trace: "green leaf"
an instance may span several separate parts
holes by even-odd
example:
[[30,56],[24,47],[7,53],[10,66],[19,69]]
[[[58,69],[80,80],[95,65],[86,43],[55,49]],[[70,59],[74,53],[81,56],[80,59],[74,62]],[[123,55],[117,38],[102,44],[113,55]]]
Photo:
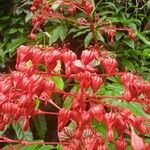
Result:
[[100,34],[99,30],[96,30],[96,36],[98,40],[104,43],[105,41],[104,37]]
[[57,150],[63,150],[63,146],[61,145],[57,145],[57,148],[56,146]]
[[68,32],[68,29],[66,25],[61,25],[56,27],[49,33],[49,34],[45,32],[49,38],[49,43],[52,44],[56,42],[59,38],[60,38],[63,42],[66,37]]
[[112,76],[108,77],[107,78],[107,79],[115,83],[119,83],[118,84],[120,83],[118,77]]
[[88,34],[85,38],[84,40],[84,44],[85,48],[88,47],[88,46],[90,43],[93,37],[93,33],[91,32],[89,33]]
[[30,11],[25,18],[25,21],[26,23],[32,19],[33,15],[32,11],[31,13]]
[[106,136],[107,132],[106,125],[104,123],[100,123],[96,120],[93,120],[92,125],[94,128],[104,136]]
[[24,30],[24,28],[17,28],[17,31],[23,34]]
[[96,25],[96,26],[100,25],[106,20],[107,16],[104,16],[100,18]]
[[7,44],[7,48],[6,52],[8,52],[11,57],[14,53],[17,47],[22,44],[26,42],[26,38],[22,37],[18,37],[20,38],[14,39],[10,42]]
[[13,34],[17,32],[17,29],[15,28],[13,28],[9,30],[9,34]]
[[150,115],[146,114],[140,104],[136,102],[130,102],[129,105],[129,107],[135,115],[138,115],[143,116],[150,119]]
[[61,30],[60,26],[55,27],[50,33],[50,37],[51,36],[49,39],[49,43],[52,44],[56,42],[58,40],[60,36],[60,28]]
[[[34,144],[26,146],[20,145],[22,144],[16,144],[18,145],[13,145],[13,148],[16,148],[16,150],[53,150],[57,148],[52,145],[43,145],[39,144],[41,145],[37,144]],[[11,147],[9,145],[3,148],[5,150],[10,150]],[[32,141],[35,142],[43,142],[41,141]]]
[[0,64],[4,62],[4,57],[5,55],[3,50],[0,46]]
[[133,40],[125,39],[127,40],[123,40],[123,43],[130,47],[134,49],[135,45],[134,41]]
[[85,29],[82,31],[80,31],[76,33],[73,37],[73,38],[78,37],[84,34],[88,34],[86,33],[90,31],[90,29]]
[[112,11],[105,11],[101,12],[102,17],[103,16],[106,15],[110,15],[108,14],[113,15],[116,14]]
[[130,108],[128,109],[132,110],[133,114],[136,115],[143,116],[147,118],[150,118],[150,115],[146,114],[140,104],[136,102],[130,102],[118,100],[112,100],[110,101],[112,105],[120,106],[124,108]]
[[15,130],[16,135],[18,139],[22,139],[28,141],[29,141],[33,140],[33,136],[31,131],[30,130],[26,131],[23,131],[22,126],[23,122],[22,121],[18,122],[18,123],[13,125],[13,129]]
[[35,99],[36,105],[36,109],[38,109],[40,105],[40,100],[39,99]]
[[115,36],[116,40],[117,41],[118,41],[123,37],[124,33],[122,32],[116,32]]
[[55,10],[59,7],[61,3],[57,3],[57,0],[54,4],[53,2],[52,8]]
[[45,145],[47,146],[42,146],[42,147],[35,149],[38,150],[52,150],[57,149],[52,145]]
[[143,57],[147,59],[150,58],[150,48],[146,48],[148,49],[144,49],[143,52]]
[[83,30],[88,29],[88,31],[90,31],[89,27],[85,26],[78,26],[80,27],[72,28],[69,30],[69,34],[72,33],[78,32],[81,31],[85,31]]
[[143,34],[141,32],[137,32],[137,35],[139,39],[143,41],[143,43],[150,47],[150,42],[148,38]]
[[54,76],[50,78],[52,79],[50,80],[54,81],[55,84],[58,89],[63,90],[64,88],[64,82],[62,78],[58,76]]
[[66,25],[63,25],[59,27],[61,28],[60,31],[60,38],[63,42],[66,37],[68,32],[68,29]]
[[115,96],[123,95],[122,94],[124,90],[124,87],[121,85],[117,83],[111,83],[113,84],[106,85],[100,86],[102,87],[98,90],[97,94],[100,95]]
[[37,150],[39,146],[40,145],[28,145],[30,146],[26,146],[20,149],[21,150]]
[[38,134],[41,139],[43,139],[47,130],[47,126],[46,119],[44,115],[40,115],[40,116],[33,117],[34,123],[37,130]]
[[133,61],[127,60],[126,59],[122,61],[122,64],[128,68],[128,69],[132,71],[133,70],[135,69],[134,64],[131,62]]
[[[71,106],[73,98],[72,100],[72,98],[73,97],[67,96],[64,101],[63,104],[63,108],[69,108]],[[73,92],[71,93],[76,92],[79,90],[79,85],[74,85],[70,92]]]

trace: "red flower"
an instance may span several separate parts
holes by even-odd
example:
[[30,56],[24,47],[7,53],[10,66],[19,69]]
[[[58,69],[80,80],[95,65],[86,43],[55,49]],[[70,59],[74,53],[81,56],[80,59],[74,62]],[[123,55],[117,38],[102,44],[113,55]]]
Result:
[[58,117],[58,130],[59,132],[62,131],[66,124],[70,119],[70,110],[65,109],[61,108],[63,109],[60,109]]
[[85,71],[85,65],[79,60],[74,60],[72,63],[71,68],[73,72],[77,73]]
[[52,50],[50,51],[49,51],[44,54],[44,58],[46,66],[48,70],[48,72],[54,71],[53,70],[56,66],[57,65],[57,61],[61,59],[61,52],[60,52],[57,50]]
[[92,116],[98,120],[100,123],[102,121],[104,116],[105,110],[103,105],[100,104],[98,105],[91,106],[90,111]]
[[110,74],[114,73],[117,66],[117,61],[113,58],[109,57],[105,57],[107,58],[103,58],[101,61],[101,64],[106,72],[106,73]]
[[143,150],[144,146],[144,142],[143,139],[138,136],[135,132],[132,126],[131,128],[131,145],[133,149],[134,150]]
[[127,144],[124,138],[123,137],[119,137],[115,142],[115,150],[126,150]]
[[98,75],[94,75],[93,77],[92,75],[91,82],[91,86],[94,93],[99,89],[103,82],[102,77],[101,79]]

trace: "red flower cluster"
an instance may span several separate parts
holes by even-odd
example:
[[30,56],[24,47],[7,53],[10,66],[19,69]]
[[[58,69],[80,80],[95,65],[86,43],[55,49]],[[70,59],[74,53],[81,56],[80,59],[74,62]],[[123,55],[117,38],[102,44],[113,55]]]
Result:
[[[117,62],[115,58],[111,58],[108,54],[99,48],[95,47],[90,47],[82,52],[80,59],[77,58],[76,54],[65,46],[62,48],[56,47],[41,48],[37,46],[30,47],[21,45],[17,51],[17,56],[16,71],[10,72],[12,74],[2,75],[0,79],[0,97],[1,101],[0,106],[1,110],[0,117],[0,128],[2,131],[7,123],[14,123],[21,120],[24,120],[23,130],[27,130],[29,125],[28,118],[39,113],[35,105],[37,98],[46,104],[47,102],[51,102],[51,94],[54,92],[59,92],[54,83],[50,78],[50,77],[55,75],[69,78],[80,85],[80,90],[76,93],[66,93],[64,90],[64,96],[68,95],[73,96],[71,109],[60,109],[58,117],[58,132],[64,132],[66,124],[70,122],[74,123],[75,127],[69,134],[66,141],[70,143],[64,145],[64,149],[82,149],[82,148],[91,149],[91,144],[93,150],[98,149],[108,149],[105,143],[107,142],[115,142],[115,146],[117,150],[124,149],[127,147],[126,136],[131,136],[131,142],[132,148],[136,150],[138,147],[137,141],[141,143],[142,150],[149,150],[149,145],[144,143],[144,141],[134,132],[135,128],[142,135],[148,132],[148,127],[144,124],[145,120],[143,117],[135,116],[132,113],[129,109],[125,109],[106,104],[105,101],[100,101],[98,95],[95,94],[100,87],[105,82],[104,77],[106,76],[119,75],[121,82],[125,87],[125,91],[120,99],[128,101],[134,101],[145,104],[149,107],[149,88],[149,84],[142,78],[131,73],[119,73],[117,69]],[[92,120],[97,120],[101,124],[105,124],[107,129],[106,137],[98,132],[92,125]],[[55,72],[55,68],[60,61],[65,66],[64,75]],[[97,62],[97,66],[101,66],[105,72],[105,74],[98,73],[98,69],[94,66],[94,62]],[[45,71],[41,71],[39,68],[40,65],[44,65]],[[114,134],[115,129],[117,132],[119,138],[115,139]],[[94,93],[89,94],[87,92],[90,87]],[[145,110],[150,113],[149,109]],[[64,137],[59,139],[64,140]],[[74,144],[72,143],[76,143],[76,148]],[[105,96],[103,96],[104,100]]]

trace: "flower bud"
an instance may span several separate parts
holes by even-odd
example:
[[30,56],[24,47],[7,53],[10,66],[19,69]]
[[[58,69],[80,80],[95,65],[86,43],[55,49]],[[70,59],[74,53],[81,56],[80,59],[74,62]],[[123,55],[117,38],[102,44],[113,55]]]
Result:
[[63,130],[62,129],[65,127],[66,123],[70,120],[70,110],[68,110],[61,108],[63,109],[60,109],[58,116],[58,130],[59,132]]
[[114,73],[115,70],[117,66],[117,62],[114,58],[108,57],[107,58],[103,58],[101,61],[101,65],[103,66],[105,71],[106,71],[106,73],[110,74]]
[[136,134],[134,130],[132,126],[131,131],[131,145],[133,150],[143,150],[144,146],[144,142],[143,139],[136,135]]
[[107,139],[109,142],[113,142],[114,136],[113,129],[109,129],[107,132]]
[[93,76],[92,75],[91,82],[91,86],[94,93],[97,93],[95,92],[99,89],[103,82],[102,78],[101,78],[97,75]]
[[74,71],[76,73],[77,73],[85,71],[85,66],[80,60],[77,60],[73,61],[71,67],[73,72]]
[[123,137],[119,137],[115,142],[115,150],[126,150],[127,144],[124,138]]

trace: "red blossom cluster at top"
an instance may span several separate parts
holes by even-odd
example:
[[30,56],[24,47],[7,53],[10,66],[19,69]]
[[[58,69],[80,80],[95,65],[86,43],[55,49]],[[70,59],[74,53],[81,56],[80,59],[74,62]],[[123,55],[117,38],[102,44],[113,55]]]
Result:
[[[99,20],[100,18],[98,13],[92,20],[91,14],[93,10],[93,6],[91,2],[91,1],[84,0],[78,1],[67,0],[59,1],[49,2],[46,0],[33,0],[33,3],[31,9],[34,15],[32,19],[32,22],[33,28],[30,35],[31,39],[35,39],[36,37],[35,33],[46,21],[47,20],[51,18],[58,19],[62,19],[70,21],[78,25],[88,26],[91,27],[91,30],[94,30],[95,26],[96,27]],[[114,38],[116,31],[124,31],[128,33],[128,37],[131,39],[135,39],[136,38],[136,34],[135,33],[132,29],[128,28],[116,28],[118,27],[111,25],[113,24],[106,24],[104,23],[100,28],[99,32],[103,35],[105,32],[113,45],[114,42]],[[78,17],[78,19],[76,20],[74,20],[65,15],[74,16],[78,11],[84,13],[86,17]],[[59,6],[58,9],[54,9],[54,7],[53,7],[55,4]],[[96,41],[96,38],[94,34],[94,38]]]
[[[150,114],[150,106],[149,102],[150,98],[150,83],[146,82],[143,78],[128,72],[119,72],[117,68],[117,63],[116,59],[111,57],[106,51],[103,51],[101,47],[95,46],[91,46],[87,49],[83,51],[79,59],[75,53],[65,46],[63,47],[53,47],[41,48],[38,46],[22,46],[17,49],[17,56],[16,71],[14,71],[9,74],[1,75],[0,80],[0,97],[1,101],[0,106],[1,110],[0,117],[1,120],[0,125],[0,130],[4,130],[6,124],[11,123],[13,124],[21,120],[24,120],[23,130],[27,130],[29,125],[29,117],[42,113],[42,111],[35,107],[36,99],[38,99],[45,105],[48,103],[54,103],[51,97],[52,93],[56,92],[64,95],[64,97],[68,96],[72,97],[72,103],[69,109],[60,108],[58,116],[58,127],[59,137],[61,141],[70,142],[64,145],[64,149],[69,149],[78,150],[84,147],[88,150],[107,150],[106,142],[115,142],[116,150],[126,149],[127,145],[125,137],[131,136],[131,144],[133,149],[137,150],[139,147],[138,143],[140,142],[141,150],[147,150],[150,148],[148,144],[143,142],[145,141],[135,133],[135,129],[142,135],[143,135],[149,132],[149,127],[145,125],[145,118],[141,116],[136,116],[132,114],[131,110],[117,106],[117,107],[110,104],[107,104],[105,98],[109,98],[103,95],[97,95],[96,92],[101,88],[102,84],[106,84],[106,77],[115,75],[120,77],[120,80],[124,87],[124,92],[122,96],[114,97],[109,97],[127,101],[134,101],[146,106],[145,111]],[[59,90],[51,79],[54,76],[61,76],[79,84],[80,88],[77,93],[68,93],[62,90]],[[104,123],[106,125],[107,131],[106,137],[96,130],[92,125],[92,120],[97,120],[100,124]],[[58,63],[64,64],[64,71],[55,72]],[[74,123],[75,127],[72,129],[66,126],[70,122]],[[114,134],[114,130],[116,130],[119,138],[115,139]],[[42,72],[39,68],[40,64],[46,69]],[[98,66],[102,68],[103,73],[97,69]],[[88,88],[92,88],[92,93],[88,93]],[[95,67],[94,62],[98,62]]]

